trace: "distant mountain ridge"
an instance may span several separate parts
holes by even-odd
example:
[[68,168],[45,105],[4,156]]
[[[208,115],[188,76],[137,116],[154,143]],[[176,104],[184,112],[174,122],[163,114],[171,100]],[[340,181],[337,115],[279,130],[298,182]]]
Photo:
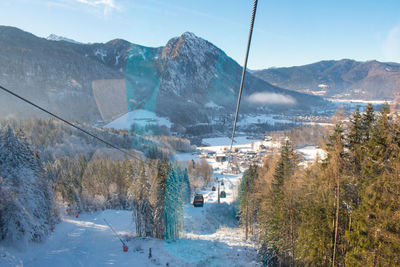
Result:
[[316,63],[300,66],[281,68],[272,68],[256,71],[252,74],[274,85],[299,92],[303,92],[317,95],[342,99],[382,100],[390,100],[397,96],[400,92],[400,64],[379,62],[375,60],[363,62],[347,59],[337,61],[333,60],[316,62]]
[[[144,109],[153,111],[158,115],[169,118],[176,127],[184,129],[188,126],[200,123],[210,123],[213,116],[232,114],[235,106],[242,68],[239,64],[211,43],[188,32],[172,39],[163,47],[154,48],[137,45],[121,39],[117,39],[104,43],[84,44],[62,40],[58,41],[47,40],[13,27],[0,26],[0,57],[2,64],[0,71],[0,80],[1,84],[51,110],[68,118],[92,123],[97,122],[106,122],[129,111]],[[262,112],[274,110],[280,112],[294,110],[304,110],[311,112],[314,107],[326,105],[325,101],[321,98],[291,91],[274,86],[248,73],[245,85],[241,112]],[[0,117],[12,116],[19,118],[41,113],[9,96],[0,97]],[[285,104],[275,101],[267,105],[263,102],[252,102],[250,95],[261,92],[265,98],[269,95],[291,99]]]

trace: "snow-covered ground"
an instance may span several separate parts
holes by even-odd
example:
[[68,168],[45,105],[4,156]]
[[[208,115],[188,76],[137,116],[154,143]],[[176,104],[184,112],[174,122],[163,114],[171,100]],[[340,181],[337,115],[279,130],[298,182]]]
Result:
[[263,115],[246,116],[242,119],[238,121],[238,126],[244,126],[254,124],[264,124],[275,125],[276,123],[287,124],[296,122],[282,118],[279,118],[279,116],[275,114],[261,114]]
[[184,162],[192,160],[197,161],[195,162],[200,161],[200,160],[196,154],[192,153],[176,153],[175,156],[175,160],[179,162]]
[[[215,137],[213,138],[207,138],[203,139],[203,143],[208,145],[210,148],[218,146],[218,147],[223,146],[230,146],[231,140],[231,138],[229,137]],[[234,145],[244,145],[249,144],[253,141],[256,141],[254,140],[248,139],[248,137],[246,136],[236,136],[234,140]]]
[[364,104],[369,104],[380,105],[386,103],[391,104],[392,101],[388,100],[370,100],[352,99],[343,99],[327,98],[327,100],[338,103],[351,103],[357,105]]
[[[214,168],[214,182],[207,187],[196,192],[204,195],[204,207],[194,207],[190,204],[185,205],[185,231],[186,239],[191,240],[196,240],[205,242],[206,251],[196,247],[191,254],[187,254],[188,258],[195,259],[196,266],[262,266],[257,260],[256,242],[250,240],[246,241],[244,234],[243,229],[238,226],[238,222],[235,217],[235,212],[236,206],[234,202],[237,197],[237,191],[241,178],[241,174],[238,175],[226,173],[227,163],[218,163],[213,159],[208,158],[207,160]],[[218,203],[218,186],[220,192],[225,191],[227,198],[220,198],[220,203]],[[211,191],[213,186],[215,186],[215,191]]]
[[[132,222],[132,212],[126,211],[108,210],[91,214],[81,214],[79,218],[71,217],[64,217],[61,223],[57,225],[51,236],[43,244],[30,244],[22,250],[5,246],[0,243],[0,266],[106,266],[110,265],[119,266],[257,266],[256,259],[256,251],[253,243],[244,241],[243,231],[236,227],[218,225],[218,229],[214,227],[204,228],[209,211],[214,216],[220,209],[209,202],[202,208],[195,208],[190,205],[185,206],[186,213],[185,218],[186,228],[195,230],[184,234],[182,238],[177,241],[171,242],[150,238],[142,238],[134,237],[134,226]],[[112,232],[103,219],[106,219],[123,239],[127,239],[128,252],[123,252],[121,242]],[[150,247],[152,251],[152,258],[148,257]],[[223,215],[221,218],[226,219]]]
[[0,251],[1,255],[0,266],[101,266],[115,264],[122,266],[133,266],[135,262],[141,261],[122,251],[122,244],[113,234],[103,219],[105,219],[121,234],[126,234],[135,228],[132,224],[132,214],[128,211],[107,210],[107,211],[90,214],[81,214],[79,218],[71,217],[67,217],[63,218],[61,223],[56,225],[54,231],[46,241],[39,244],[35,243],[31,243],[25,248],[18,250],[0,245]]
[[[248,139],[251,137],[243,136],[239,136],[234,138],[233,149],[238,148],[251,150],[258,149],[261,144],[267,147],[273,148],[280,147],[281,144],[270,141],[265,141],[257,139]],[[209,138],[203,139],[203,143],[209,145],[204,147],[199,147],[196,149],[203,151],[211,151],[219,153],[228,150],[230,146],[231,139],[227,137],[217,137],[215,138]]]
[[318,147],[314,146],[306,146],[301,148],[297,148],[294,150],[304,156],[304,162],[301,163],[304,165],[305,165],[312,162],[316,160],[317,154],[320,159],[324,159],[327,155],[326,151]]
[[152,125],[165,126],[170,128],[172,124],[168,118],[159,117],[153,112],[146,110],[136,110],[127,113],[116,119],[105,126],[106,128],[125,129],[130,130],[132,125],[136,124],[143,127],[147,125]]

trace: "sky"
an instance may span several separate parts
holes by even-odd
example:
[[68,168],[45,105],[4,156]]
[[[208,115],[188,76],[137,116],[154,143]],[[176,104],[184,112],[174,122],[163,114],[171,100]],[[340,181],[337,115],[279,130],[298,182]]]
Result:
[[[216,45],[239,63],[243,64],[253,1],[249,0],[0,0],[0,25],[14,26],[42,37],[46,37],[52,33],[82,42],[105,42],[117,38],[122,38],[137,44],[154,47],[163,46],[173,37],[178,36],[187,31],[192,32]],[[309,64],[317,61],[348,58],[362,61],[371,60],[400,62],[400,0],[259,0],[248,64],[249,69],[262,69],[272,67],[283,67]]]

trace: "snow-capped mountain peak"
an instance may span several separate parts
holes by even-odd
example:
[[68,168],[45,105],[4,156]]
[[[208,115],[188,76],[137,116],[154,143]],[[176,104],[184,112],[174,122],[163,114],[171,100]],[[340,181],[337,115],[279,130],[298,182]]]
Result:
[[202,39],[194,34],[195,33],[189,32],[184,32],[182,35],[182,37],[184,37],[188,39],[190,38],[191,39]]
[[55,34],[51,34],[45,39],[53,41],[64,41],[77,44],[83,44],[72,39],[67,38],[62,36],[59,36]]

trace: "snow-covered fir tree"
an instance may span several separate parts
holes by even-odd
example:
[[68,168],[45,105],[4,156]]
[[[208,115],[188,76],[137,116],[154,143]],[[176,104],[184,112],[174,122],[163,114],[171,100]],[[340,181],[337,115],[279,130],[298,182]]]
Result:
[[140,163],[140,168],[139,175],[135,178],[134,182],[131,187],[133,198],[133,212],[137,235],[140,236],[151,235],[153,228],[153,217],[152,219],[153,210],[148,197],[150,189],[150,185],[146,176],[144,163]]
[[182,193],[183,199],[185,203],[190,203],[191,199],[191,191],[189,177],[187,168],[186,168],[182,171],[180,168],[181,173],[179,174],[182,175]]
[[169,170],[166,182],[165,191],[164,207],[165,227],[165,231],[164,238],[167,240],[175,240],[179,238],[179,235],[183,228],[183,205],[184,201],[182,197],[182,192],[183,178],[182,171],[176,166],[174,166]]
[[48,233],[52,223],[52,195],[48,184],[44,179],[44,177],[38,154],[32,151],[27,143],[22,131],[15,133],[9,125],[0,129],[0,215],[0,229],[1,233],[0,238],[14,244],[29,241],[40,241],[44,239]]

